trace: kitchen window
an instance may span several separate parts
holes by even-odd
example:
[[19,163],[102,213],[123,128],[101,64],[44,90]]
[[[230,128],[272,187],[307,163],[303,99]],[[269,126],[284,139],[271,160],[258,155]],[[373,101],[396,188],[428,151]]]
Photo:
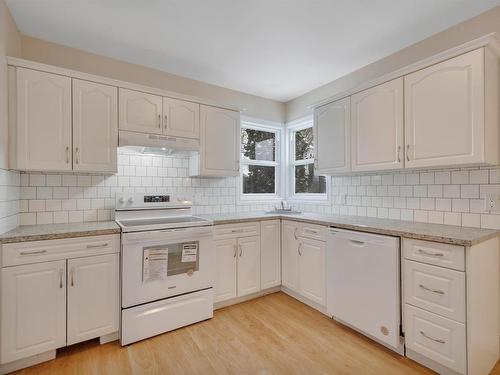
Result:
[[241,169],[240,177],[241,199],[279,199],[280,193],[280,181],[281,177],[280,172],[280,141],[281,127],[277,125],[262,124],[248,121],[242,121],[241,130]]
[[289,185],[290,198],[295,199],[303,199],[328,200],[328,185],[327,178],[316,174],[314,167],[314,147],[313,124],[312,118],[308,118],[301,121],[296,122],[288,126],[290,163],[289,170]]

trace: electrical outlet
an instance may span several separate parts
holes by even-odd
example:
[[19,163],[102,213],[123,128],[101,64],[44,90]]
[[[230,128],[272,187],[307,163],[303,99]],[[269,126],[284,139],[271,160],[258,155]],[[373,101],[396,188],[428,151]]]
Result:
[[500,211],[500,198],[499,196],[489,195],[484,200],[484,207],[485,211]]

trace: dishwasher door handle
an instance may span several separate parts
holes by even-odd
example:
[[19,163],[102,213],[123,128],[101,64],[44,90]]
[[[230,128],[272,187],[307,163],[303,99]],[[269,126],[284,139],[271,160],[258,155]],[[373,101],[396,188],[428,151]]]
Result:
[[353,239],[349,239],[349,241],[353,244],[357,245],[358,246],[364,246],[365,244],[365,242],[363,241]]

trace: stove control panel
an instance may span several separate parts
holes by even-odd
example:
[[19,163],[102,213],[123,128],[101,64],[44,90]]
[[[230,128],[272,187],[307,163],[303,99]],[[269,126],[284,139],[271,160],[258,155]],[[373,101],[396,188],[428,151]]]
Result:
[[144,203],[151,203],[166,202],[170,202],[170,196],[168,195],[146,195],[148,196],[144,196]]
[[170,194],[153,194],[135,193],[126,194],[116,196],[116,210],[132,210],[137,209],[142,210],[147,209],[170,208],[189,208],[193,205],[191,201],[184,198],[178,198],[173,200]]

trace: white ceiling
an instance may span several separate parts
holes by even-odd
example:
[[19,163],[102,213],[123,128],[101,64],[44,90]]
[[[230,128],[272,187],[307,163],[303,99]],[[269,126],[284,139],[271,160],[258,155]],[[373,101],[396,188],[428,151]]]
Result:
[[74,0],[5,0],[20,30],[24,34],[221,86],[281,101],[287,101],[453,25],[500,4],[499,0]]

